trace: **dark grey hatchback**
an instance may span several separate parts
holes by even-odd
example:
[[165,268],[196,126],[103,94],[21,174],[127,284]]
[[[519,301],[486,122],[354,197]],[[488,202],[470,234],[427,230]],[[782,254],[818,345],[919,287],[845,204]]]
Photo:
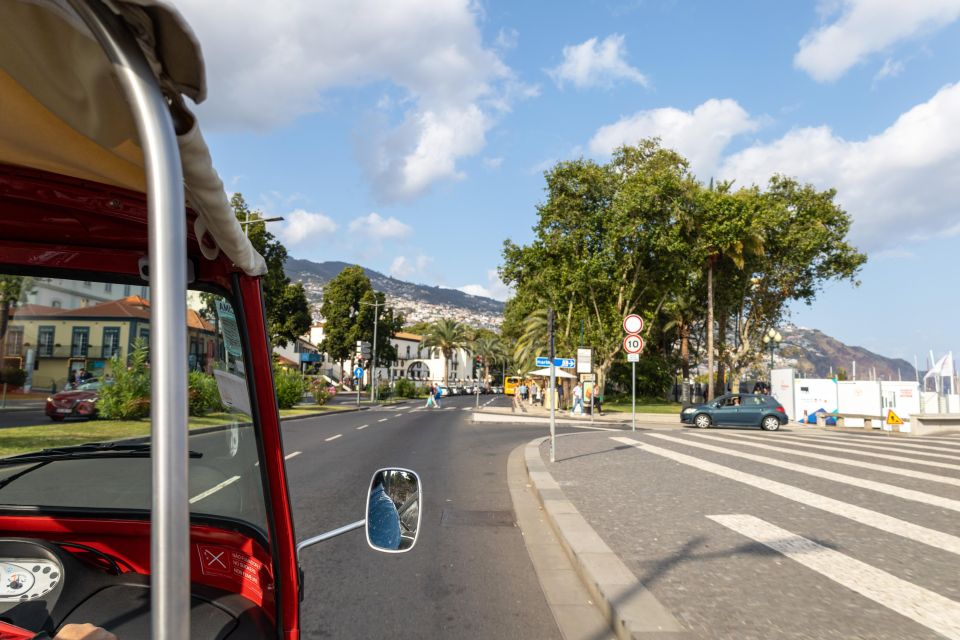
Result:
[[681,422],[703,428],[714,426],[757,426],[768,431],[775,431],[789,422],[784,407],[774,397],[767,395],[739,393],[723,395],[708,403],[683,410],[681,414]]

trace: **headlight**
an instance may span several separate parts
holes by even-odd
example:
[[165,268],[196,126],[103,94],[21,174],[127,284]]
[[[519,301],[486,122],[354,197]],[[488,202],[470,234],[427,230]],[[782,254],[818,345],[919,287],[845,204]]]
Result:
[[53,398],[51,397],[47,397],[46,400],[47,403],[53,402]]
[[691,407],[690,407],[683,410],[683,413],[691,413],[695,411],[695,408]]

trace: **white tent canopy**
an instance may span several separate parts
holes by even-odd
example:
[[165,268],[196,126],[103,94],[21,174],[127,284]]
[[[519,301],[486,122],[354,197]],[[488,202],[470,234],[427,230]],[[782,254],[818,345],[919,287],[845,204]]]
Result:
[[[533,376],[550,377],[550,368],[544,368],[530,372],[526,375]],[[559,368],[555,368],[555,376],[559,378],[576,379],[577,377]]]

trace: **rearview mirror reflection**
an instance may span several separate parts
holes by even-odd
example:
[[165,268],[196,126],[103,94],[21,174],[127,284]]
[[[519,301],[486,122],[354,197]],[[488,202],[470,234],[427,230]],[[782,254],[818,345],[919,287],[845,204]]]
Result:
[[421,488],[419,476],[413,471],[397,468],[381,469],[374,473],[368,492],[367,501],[366,532],[368,544],[375,550],[393,553],[401,553],[411,550],[416,542],[421,518]]

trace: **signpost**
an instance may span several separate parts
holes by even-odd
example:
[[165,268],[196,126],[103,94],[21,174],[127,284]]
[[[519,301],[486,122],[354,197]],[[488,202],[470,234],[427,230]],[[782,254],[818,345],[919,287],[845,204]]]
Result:
[[576,360],[572,358],[552,358],[541,356],[536,358],[535,363],[537,367],[547,367],[552,365],[561,368],[574,368],[577,364]]
[[551,437],[550,458],[551,463],[555,462],[555,416],[557,400],[556,394],[555,357],[554,331],[555,327],[555,311],[550,307],[547,314],[548,336],[548,356],[550,371],[550,433]]
[[356,382],[357,392],[357,404],[359,407],[360,401],[360,388],[364,373],[364,369],[358,366],[353,371]]
[[578,348],[577,353],[576,372],[579,374],[587,374],[592,372],[592,348]]
[[632,430],[636,431],[636,364],[639,360],[639,355],[642,351],[645,345],[643,338],[638,334],[644,328],[644,322],[642,318],[635,314],[628,314],[623,321],[623,328],[627,334],[624,339],[623,344],[624,351],[627,353],[627,360],[631,362],[632,370]]

